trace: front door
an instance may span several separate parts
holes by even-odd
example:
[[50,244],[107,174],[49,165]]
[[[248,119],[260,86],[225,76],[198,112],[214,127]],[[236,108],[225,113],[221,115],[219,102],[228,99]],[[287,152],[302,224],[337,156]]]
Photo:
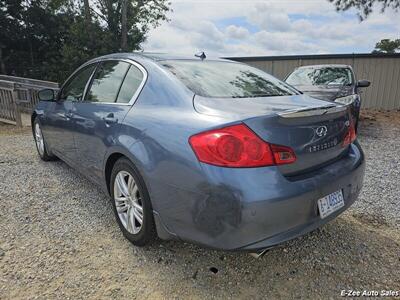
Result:
[[45,114],[46,122],[45,134],[51,146],[51,150],[57,155],[68,160],[73,160],[75,157],[76,150],[73,132],[75,128],[75,122],[74,118],[75,104],[82,99],[86,85],[95,68],[95,65],[91,65],[76,72],[66,83],[62,88],[59,94],[57,101],[52,102]]

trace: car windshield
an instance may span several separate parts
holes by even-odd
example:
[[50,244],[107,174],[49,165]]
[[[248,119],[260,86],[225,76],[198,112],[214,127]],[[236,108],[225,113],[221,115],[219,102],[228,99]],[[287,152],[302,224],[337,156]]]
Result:
[[196,94],[204,97],[227,98],[240,98],[259,97],[282,96],[297,94],[295,90],[283,82],[260,70],[244,64],[224,61],[205,61],[183,60],[167,60],[160,63],[170,71],[192,91]]
[[352,73],[351,69],[343,67],[310,67],[308,68],[300,68],[296,70],[291,74],[290,74],[286,80],[286,82],[294,86],[299,85],[351,85],[353,81],[352,78]]

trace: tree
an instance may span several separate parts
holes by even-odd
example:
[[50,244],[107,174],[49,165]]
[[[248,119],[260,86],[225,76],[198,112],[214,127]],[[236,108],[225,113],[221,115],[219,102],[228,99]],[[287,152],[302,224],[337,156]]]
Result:
[[393,40],[387,39],[382,39],[380,42],[376,43],[375,50],[372,51],[372,53],[396,53],[396,50],[400,50],[400,39]]
[[364,20],[373,10],[375,5],[379,6],[382,13],[388,8],[392,8],[396,11],[400,11],[400,0],[328,0],[335,5],[338,11],[345,11],[351,8],[354,8],[358,10],[358,14],[360,18],[360,20]]
[[170,3],[166,0],[54,0],[0,0],[0,72],[13,75],[62,82],[77,66],[94,57],[114,52],[139,50],[150,28],[159,25],[161,21],[167,20],[166,14],[170,9]]
[[58,64],[60,60],[60,52],[62,45],[60,42],[73,19],[70,14],[61,12],[55,16],[53,10],[47,7],[47,3],[41,1],[33,0],[28,2],[21,0],[0,0],[2,6],[0,21],[0,40],[2,44],[2,72],[13,75],[28,77],[48,79],[56,79],[58,71]]
[[144,41],[146,34],[151,27],[154,27],[159,25],[161,21],[167,20],[166,14],[170,9],[170,2],[166,0],[94,0],[95,11],[98,18],[106,24],[108,29],[115,37],[115,43],[114,48],[123,51],[140,49],[139,48],[140,43]]
[[90,9],[89,0],[83,0],[84,4],[84,10],[85,20],[86,24],[90,26],[91,20],[91,16]]
[[128,0],[122,0],[121,17],[121,49],[124,51],[126,51],[128,46],[127,41],[128,36],[127,19],[127,14]]

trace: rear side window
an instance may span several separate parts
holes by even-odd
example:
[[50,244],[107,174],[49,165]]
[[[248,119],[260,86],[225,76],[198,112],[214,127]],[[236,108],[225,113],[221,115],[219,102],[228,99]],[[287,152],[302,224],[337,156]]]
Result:
[[168,69],[190,89],[196,94],[204,97],[227,98],[269,97],[270,96],[281,96],[297,94],[295,90],[283,82],[260,70],[250,66],[238,63],[219,61],[171,60],[169,61],[163,61],[162,65]]
[[93,102],[105,102],[110,103],[115,102],[122,83],[127,72],[131,64],[125,62],[119,61],[107,61],[100,64],[96,70],[92,82],[90,89],[85,99],[86,101]]
[[143,80],[143,75],[142,71],[135,66],[131,65],[126,75],[123,83],[119,92],[117,100],[118,103],[129,103],[129,102],[137,91],[141,84]]

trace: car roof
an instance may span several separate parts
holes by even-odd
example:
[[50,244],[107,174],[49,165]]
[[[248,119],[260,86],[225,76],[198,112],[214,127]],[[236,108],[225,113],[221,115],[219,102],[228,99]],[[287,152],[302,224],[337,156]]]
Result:
[[317,65],[307,65],[298,67],[298,69],[307,68],[325,68],[330,67],[343,68],[347,68],[351,69],[353,68],[349,65],[341,64],[319,64]]
[[[149,60],[156,62],[167,60],[187,60],[200,61],[201,59],[197,57],[188,55],[175,55],[167,53],[147,52],[129,52],[127,53],[116,53],[110,54],[95,58],[90,62],[99,60],[112,58],[119,59],[131,59],[140,61]],[[228,61],[233,62],[229,60],[213,57],[209,57],[207,56],[206,60]]]

